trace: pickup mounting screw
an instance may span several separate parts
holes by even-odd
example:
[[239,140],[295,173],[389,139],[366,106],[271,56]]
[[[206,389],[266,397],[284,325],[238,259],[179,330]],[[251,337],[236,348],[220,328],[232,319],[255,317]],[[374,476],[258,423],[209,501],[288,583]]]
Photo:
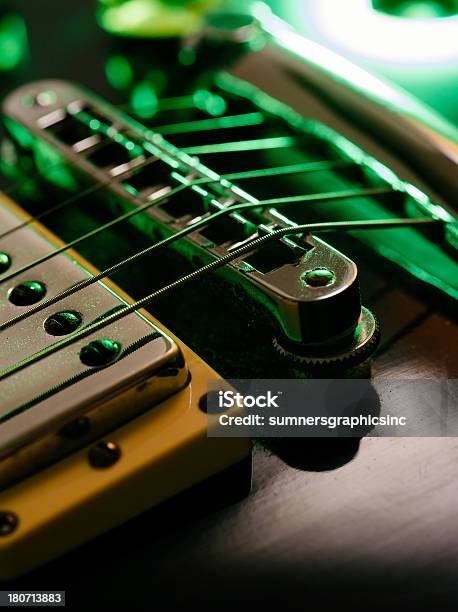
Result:
[[5,536],[10,534],[15,531],[19,523],[19,520],[16,514],[6,511],[0,511],[0,536]]
[[326,268],[315,268],[304,273],[301,278],[304,284],[308,286],[315,287],[322,287],[327,286],[333,283],[335,279],[334,273],[330,270]]
[[109,441],[99,441],[89,449],[88,458],[90,465],[94,468],[101,469],[109,467],[116,463],[119,459],[121,455],[121,449],[115,442]]
[[10,290],[8,298],[10,302],[17,306],[25,306],[34,304],[40,301],[46,295],[46,289],[44,284],[38,281],[26,281]]
[[9,268],[11,264],[11,260],[10,256],[6,253],[2,252],[0,252],[0,273],[2,273],[6,272]]
[[76,439],[86,435],[91,429],[91,424],[89,418],[85,416],[80,416],[72,421],[65,424],[59,431],[59,435],[64,438],[71,439]]
[[217,414],[221,413],[225,411],[225,407],[218,408],[218,401],[219,391],[215,390],[212,390],[207,393],[203,395],[200,399],[198,404],[201,411],[206,413],[209,412],[209,402],[210,404],[210,414]]
[[121,350],[121,344],[111,339],[99,339],[101,340],[92,341],[81,349],[80,354],[80,359],[83,364],[93,367],[98,367],[110,364],[117,358]]
[[44,323],[44,329],[48,334],[56,336],[62,336],[70,333],[76,330],[82,322],[82,318],[79,313],[71,311],[63,311],[54,314],[47,318]]

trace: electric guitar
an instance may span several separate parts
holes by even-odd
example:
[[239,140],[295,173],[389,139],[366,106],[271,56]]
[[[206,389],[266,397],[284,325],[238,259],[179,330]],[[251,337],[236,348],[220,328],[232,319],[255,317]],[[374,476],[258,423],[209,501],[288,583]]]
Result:
[[[245,14],[209,12],[196,27],[176,38],[107,37],[96,23],[88,4],[80,13],[93,25],[85,47],[98,61],[73,71],[68,59],[48,74],[65,73],[66,78],[36,79],[33,69],[4,92],[2,162],[4,187],[0,202],[0,331],[2,338],[0,386],[0,574],[5,580],[30,570],[220,472],[247,462],[252,449],[248,438],[207,436],[208,383],[219,379],[361,379],[429,379],[440,387],[443,410],[421,386],[393,384],[378,389],[377,411],[413,415],[412,438],[394,437],[363,439],[357,456],[358,440],[349,441],[349,459],[342,460],[342,440],[270,440],[256,444],[255,464],[265,465],[266,447],[291,465],[307,470],[290,476],[292,482],[309,472],[312,494],[310,516],[316,516],[320,504],[333,509],[317,530],[314,519],[301,518],[315,551],[340,551],[338,529],[347,529],[346,548],[354,552],[359,544],[374,562],[381,558],[371,533],[371,521],[381,516],[375,501],[381,486],[393,491],[384,504],[384,529],[396,532],[404,550],[413,551],[428,524],[430,537],[418,554],[426,556],[442,540],[428,520],[429,490],[445,491],[450,498],[440,522],[449,525],[453,542],[456,493],[449,486],[456,474],[456,442],[444,436],[456,436],[456,301],[458,296],[456,130],[418,102],[295,33],[289,26],[258,5]],[[362,510],[356,510],[360,545],[347,510],[350,483],[361,490]],[[424,471],[402,490],[405,470]],[[296,510],[301,502],[292,489],[286,493]],[[418,495],[427,496],[421,514],[416,511]],[[411,533],[400,528],[415,515]],[[69,23],[61,8],[55,17]],[[335,520],[338,507],[344,507],[340,522]],[[346,465],[336,472],[312,473]]]

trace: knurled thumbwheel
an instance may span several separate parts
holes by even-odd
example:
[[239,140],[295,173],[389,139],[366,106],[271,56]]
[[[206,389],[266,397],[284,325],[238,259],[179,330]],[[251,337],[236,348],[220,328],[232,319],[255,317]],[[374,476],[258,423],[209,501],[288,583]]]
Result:
[[313,369],[325,370],[340,369],[344,370],[358,365],[367,360],[376,349],[380,341],[380,329],[377,319],[369,310],[363,307],[359,323],[352,336],[344,342],[340,341],[334,344],[321,346],[301,345],[282,339],[273,338],[273,343],[275,348],[281,356],[289,360],[294,364]]

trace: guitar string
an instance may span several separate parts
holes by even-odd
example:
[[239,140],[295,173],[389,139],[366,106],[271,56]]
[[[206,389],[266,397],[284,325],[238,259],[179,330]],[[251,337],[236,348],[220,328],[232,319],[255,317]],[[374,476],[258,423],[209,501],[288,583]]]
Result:
[[87,240],[94,237],[107,230],[129,219],[175,195],[192,185],[183,184],[174,188],[166,187],[156,192],[157,197],[138,207],[121,215],[110,221],[86,233],[39,258],[25,265],[0,279],[0,283],[4,283],[40,264],[44,263]]
[[[203,119],[193,120],[180,123],[162,125],[154,127],[154,131],[162,135],[194,133],[205,130],[211,130],[258,125],[264,121],[265,117],[264,113],[257,111],[244,113],[229,116],[225,115],[220,117],[210,117]],[[181,108],[196,108],[193,95],[181,97],[159,100],[157,110],[175,110]],[[13,193],[19,187],[17,181],[3,188],[2,192],[6,195]],[[132,110],[132,105],[114,105],[114,108],[124,108]],[[104,138],[97,146],[101,146],[112,139]],[[35,176],[39,177],[40,173],[35,171]],[[53,167],[58,169],[63,163]]]
[[[316,170],[323,169],[323,167],[333,167],[345,165],[350,165],[346,162],[342,163],[342,160],[336,160],[333,162],[312,162],[308,164],[308,168],[304,168],[303,164],[298,164],[286,167],[281,167],[274,169],[268,169],[257,171],[249,171],[234,173],[219,178],[225,178],[228,180],[251,178],[262,176],[268,173],[271,175],[273,174],[282,174],[293,173],[308,170]],[[109,269],[103,272],[94,279],[86,279],[89,283],[76,286],[73,288],[69,288],[69,296],[77,290],[81,290],[90,283],[98,280],[99,276],[102,278],[110,273],[114,273],[117,269],[121,269],[121,267],[130,263],[129,261],[124,261],[117,265],[113,266]],[[82,194],[79,194],[68,199],[68,201],[56,206],[51,209],[53,211],[57,210],[67,204],[71,203],[87,194],[91,193],[106,186],[113,181],[103,181],[101,184],[91,187]],[[272,145],[276,147],[284,145],[285,139],[269,139],[265,140],[261,140],[255,141],[250,144],[256,143],[256,148],[270,148]],[[271,205],[274,201],[278,205],[293,203],[299,201],[304,201],[304,196],[297,196],[293,199],[284,198],[280,200],[266,200],[263,204],[264,207]],[[93,233],[89,233],[88,235],[80,237],[78,240],[63,247],[62,250],[69,248],[79,243],[79,241],[90,237],[94,235]],[[146,252],[136,255],[132,261],[132,262],[147,254],[148,250]],[[198,125],[203,124],[207,127],[208,121],[215,121],[213,120],[204,120],[206,121],[197,122]],[[204,219],[200,225],[208,224],[211,219]],[[34,263],[30,266],[32,267],[48,259],[47,258]],[[180,235],[171,236],[171,241],[179,239]],[[62,292],[57,299],[62,299],[65,297],[66,293]],[[226,211],[220,211],[214,215],[216,217],[221,213],[225,215]],[[54,252],[49,255],[49,259],[59,253]],[[196,126],[196,122],[189,122],[189,126]],[[235,145],[235,149],[238,149],[240,143],[231,143]],[[158,247],[163,245],[152,245],[151,250]],[[133,170],[134,173],[140,170],[142,166]],[[104,229],[108,229],[110,225],[105,228],[99,228],[99,231],[104,231]],[[45,308],[48,304],[43,303],[40,308]],[[349,197],[354,197],[355,193],[351,193]],[[228,215],[229,214],[235,211],[227,210]],[[21,271],[26,271],[23,269],[16,272],[17,275]],[[290,145],[290,139],[287,139],[287,144]],[[49,214],[51,210],[47,210],[45,214]],[[195,231],[196,228],[189,229],[189,231]],[[374,195],[368,193],[364,195]],[[180,130],[177,129],[174,131],[178,132]],[[4,278],[3,280],[8,280],[8,278]],[[23,313],[27,316],[32,313],[27,314]],[[7,327],[9,322],[5,323]],[[32,222],[28,219],[28,223]],[[148,163],[149,159],[145,162]],[[116,180],[117,176],[113,179]],[[253,209],[255,206],[251,206]]]
[[114,312],[105,317],[42,349],[0,372],[0,381],[56,352],[94,333],[143,308],[149,306],[158,299],[165,296],[184,285],[197,279],[239,258],[245,254],[264,245],[286,236],[325,231],[346,231],[362,229],[374,229],[424,225],[429,224],[446,224],[444,220],[428,218],[404,219],[392,219],[333,222],[298,225],[294,227],[281,228],[270,233],[254,239],[225,255],[155,291],[141,299]]
[[[50,214],[77,202],[79,199],[96,192],[113,182],[119,177],[115,177],[108,181],[103,181],[87,189],[81,194],[77,194],[69,198],[65,201],[35,216],[28,219],[14,228],[10,228],[7,232],[0,234],[0,238],[10,235],[15,231],[33,223],[35,221],[41,219]],[[193,127],[195,132],[197,124],[197,132],[202,123],[206,125],[210,122],[218,122],[225,121],[224,127],[229,119],[233,119],[232,117],[213,118],[197,121],[186,122],[182,124],[175,124],[175,132],[179,133],[184,129],[188,131]],[[257,142],[256,149],[275,148],[283,146],[284,138],[276,138],[272,139],[260,139],[256,141],[249,141],[250,146]],[[250,113],[243,115],[239,115],[233,116],[240,122],[240,116],[247,123],[249,118],[253,122],[253,116],[258,121],[265,116],[261,113]],[[332,160],[328,162],[314,162],[318,164],[323,163],[328,163],[330,168],[340,166],[344,160]],[[228,176],[236,176],[240,179],[245,178],[250,178],[249,174],[244,176],[243,173],[237,173]],[[6,277],[0,278],[0,283],[9,280],[14,277],[12,272]],[[42,260],[34,262],[31,267],[45,262],[49,258],[43,258]],[[24,272],[30,268],[27,266],[14,273],[14,275]],[[225,147],[236,145],[237,150],[239,147],[240,143],[226,143]],[[99,146],[110,142],[111,138],[103,138],[102,142]],[[134,174],[142,169],[142,165],[133,170]],[[277,174],[283,173],[281,169]],[[345,161],[343,165],[349,164]],[[90,233],[87,238],[92,237]],[[253,173],[250,177],[256,176]],[[169,128],[174,126],[164,126]],[[308,162],[313,166],[313,162]],[[85,241],[86,237],[81,237]],[[73,246],[80,243],[76,242]],[[147,159],[145,164],[149,163]],[[287,139],[289,143],[291,139]],[[315,169],[319,170],[319,166]],[[295,172],[294,168],[291,172]]]
[[[13,271],[0,279],[0,284],[7,282],[21,274],[37,266],[50,260],[69,249],[74,247],[89,239],[94,237],[104,232],[154,206],[158,205],[164,200],[178,194],[179,192],[199,184],[199,178],[192,183],[180,185],[174,188],[166,187],[156,193],[157,197],[134,209],[125,213],[114,219],[92,230],[65,244],[51,252],[32,261],[18,269]],[[306,201],[313,202],[355,198],[369,196],[382,195],[395,192],[392,187],[382,187],[380,188],[370,188],[359,190],[351,190],[339,192],[312,194],[276,199],[261,201],[261,203],[266,204],[302,202]],[[200,180],[207,182],[212,179],[205,178]],[[166,193],[160,193],[166,189]]]
[[[108,180],[104,180],[89,188],[80,194],[76,194],[68,199],[35,216],[30,217],[25,221],[0,235],[0,239],[5,237],[20,229],[27,226],[40,219],[78,201],[82,198],[95,192],[115,182],[120,178],[129,177],[143,169],[143,167],[155,159],[155,157],[148,157],[144,163],[113,177]],[[79,160],[71,160],[67,159],[65,162],[61,162],[52,166],[46,171],[49,173],[59,169],[66,165],[77,165]],[[102,134],[102,140],[97,143],[97,150],[111,143],[112,139]],[[9,195],[14,192],[18,185],[15,182],[6,189],[1,189],[0,194]],[[41,178],[42,174],[34,169],[34,178]]]
[[189,155],[207,155],[211,154],[255,151],[293,147],[299,140],[297,137],[289,136],[278,136],[273,137],[250,140],[235,141],[226,143],[214,143],[206,145],[200,145],[185,147],[180,147],[180,151]]
[[166,136],[173,135],[180,135],[190,133],[196,133],[204,131],[212,131],[220,129],[226,129],[255,126],[263,123],[265,118],[264,114],[256,110],[255,112],[243,113],[236,115],[227,115],[178,123],[154,126],[154,131]]
[[[146,158],[143,162],[119,175],[99,180],[95,185],[91,185],[81,192],[75,194],[53,206],[35,215],[28,218],[22,222],[6,231],[0,235],[0,239],[4,238],[48,216],[66,208],[78,202],[89,195],[93,195],[104,188],[115,183],[120,179],[130,178],[142,170],[158,158],[151,156]],[[55,165],[52,169],[56,169]],[[40,178],[39,173],[37,178]]]
[[130,112],[136,114],[137,111],[144,112],[148,110],[160,112],[161,111],[179,110],[197,108],[195,104],[195,97],[191,94],[189,95],[172,97],[159,99],[156,103],[144,104],[141,106],[128,103],[114,104],[113,107],[124,112]]
[[[0,324],[0,332],[29,317],[97,282],[121,270],[158,250],[175,242],[202,227],[210,225],[222,217],[247,210],[272,207],[270,200],[261,202],[234,204],[209,215],[205,216],[168,237],[154,244],[115,264],[93,276],[87,278],[69,287],[52,297],[37,304],[31,308]],[[331,193],[318,196],[304,196],[305,201],[328,200],[335,200],[337,194]],[[286,206],[297,203],[286,199],[278,203],[279,206]],[[345,194],[339,193],[339,200],[348,197],[355,197],[355,192]],[[215,199],[213,203],[219,204]]]
[[[245,141],[245,149],[242,142],[234,142],[223,144],[218,144],[181,148],[180,151],[189,155],[243,151],[255,151],[276,148],[288,147],[295,143],[297,139],[288,136],[286,137],[279,137]],[[31,218],[6,232],[0,234],[0,239],[9,235],[15,231],[27,226],[36,221],[73,203],[80,198],[88,196],[121,177],[117,176],[107,181],[101,182],[87,189],[86,192],[71,197],[68,202],[64,201],[52,208]],[[340,160],[336,160],[334,165],[329,168],[351,165],[351,163]],[[57,164],[46,171],[48,172],[60,168],[64,164]],[[0,190],[6,195],[14,192],[15,184],[10,191],[4,189]],[[131,171],[134,172],[141,169],[143,165],[140,165]],[[27,181],[27,184],[32,184],[32,181]],[[36,177],[39,178],[39,173],[36,173]],[[240,179],[248,177],[241,176]],[[107,141],[111,140],[107,137]],[[98,144],[104,144],[104,140],[103,142]]]
[[223,174],[221,178],[228,180],[240,180],[261,178],[273,176],[278,176],[291,174],[317,172],[328,170],[357,166],[355,162],[351,160],[325,160],[313,162],[304,162],[283,166],[273,167],[254,170],[243,171],[227,174]]
[[[33,222],[76,202],[81,198],[97,191],[110,184],[113,181],[103,181],[95,186],[91,186],[81,194],[78,194],[42,213],[28,219],[18,226],[9,230],[0,236],[0,238],[4,237],[23,227],[27,226]],[[59,249],[43,257],[0,279],[0,283],[10,280],[17,275],[28,270],[35,266],[45,262],[62,252],[103,231],[112,227],[114,223],[109,223],[94,231],[86,234]],[[258,148],[271,148],[271,146],[282,146],[277,139],[267,139],[268,145],[260,139]],[[237,176],[240,178],[246,178],[250,175],[243,176],[243,173],[237,173],[229,176]],[[334,167],[340,163],[330,161],[328,167]],[[132,215],[145,209],[141,207],[136,212],[132,211]],[[134,173],[141,170],[141,167],[134,169]],[[196,122],[188,122],[188,127]],[[295,172],[297,168],[292,168],[290,172]],[[125,219],[121,218],[115,222],[121,222]],[[284,170],[284,174],[288,172],[289,168]],[[254,172],[251,177],[257,176]],[[216,121],[214,119],[205,121]],[[312,170],[315,170],[312,163]],[[212,181],[202,181],[205,182],[214,182]],[[249,114],[251,118],[253,113]],[[282,173],[280,170],[277,174]],[[128,214],[125,218],[129,218]]]
[[[219,175],[219,180],[240,180],[260,178],[268,176],[275,176],[302,173],[310,173],[355,166],[355,162],[344,160],[323,160],[315,162],[305,162],[284,166],[274,167],[248,171],[225,174]],[[102,181],[102,184],[98,183],[89,187],[84,191],[74,195],[26,220],[1,234],[0,239],[7,237],[13,233],[71,205],[77,203],[80,199],[96,193],[106,187],[116,183],[120,179],[124,180],[134,176],[145,168],[148,164],[157,159],[153,156],[146,159],[145,162],[124,173]],[[62,168],[62,163],[57,166],[53,166],[51,170]],[[209,179],[207,183],[218,182],[216,179]],[[8,196],[8,192],[1,190],[0,195],[4,194]],[[41,178],[40,173],[36,173],[36,178]],[[202,180],[201,184],[205,184],[207,180]]]

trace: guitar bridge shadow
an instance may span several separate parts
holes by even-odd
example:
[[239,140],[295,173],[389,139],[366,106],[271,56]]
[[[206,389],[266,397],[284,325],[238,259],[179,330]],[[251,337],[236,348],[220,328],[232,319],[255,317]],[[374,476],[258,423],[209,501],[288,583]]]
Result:
[[[372,427],[363,427],[352,430],[351,438],[343,428],[332,429],[332,437],[268,438],[259,441],[265,448],[273,453],[290,467],[300,470],[317,472],[334,470],[352,461],[358,452],[361,439],[370,433]],[[339,385],[330,388],[328,392],[328,401],[338,415],[348,417],[363,415],[364,416],[380,416],[380,398],[371,381],[367,380],[367,388],[359,400],[351,406],[340,409],[345,399],[339,391]]]

